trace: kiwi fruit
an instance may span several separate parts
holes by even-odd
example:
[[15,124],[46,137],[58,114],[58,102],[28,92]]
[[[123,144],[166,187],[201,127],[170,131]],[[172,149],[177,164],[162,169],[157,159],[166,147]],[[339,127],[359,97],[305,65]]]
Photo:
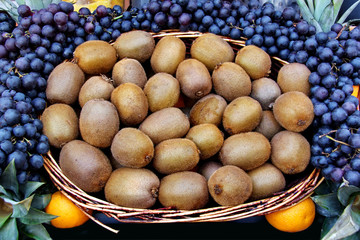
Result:
[[277,82],[283,93],[285,92],[294,91],[298,91],[302,92],[308,96],[310,95],[310,84],[308,80],[311,73],[311,72],[307,67],[306,65],[299,63],[288,63],[290,64],[286,64],[280,68],[277,78]]
[[190,50],[191,57],[196,59],[203,63],[208,69],[211,73],[215,69],[216,65],[220,64],[224,62],[233,62],[235,54],[231,46],[221,37],[211,33],[205,33],[196,39],[192,44]]
[[251,91],[251,80],[249,76],[244,69],[235,63],[231,62],[225,62],[216,66],[212,74],[212,80],[215,92],[223,97],[228,101],[231,101],[238,97],[250,95]]
[[155,73],[162,72],[171,74],[175,74],[177,68],[180,63],[185,59],[186,51],[186,47],[184,42],[179,38],[172,36],[165,36],[159,40],[159,41],[156,45],[152,55],[150,59],[151,67]]
[[127,82],[133,83],[140,87],[141,88],[143,88],[147,80],[147,77],[145,71],[143,67],[139,61],[135,59],[125,58],[123,58],[123,59],[117,62],[114,66],[112,70],[112,78],[114,82],[115,87],[116,87],[123,83],[129,83]]
[[147,169],[137,169],[129,168],[123,167],[125,168],[120,168],[113,171],[105,186],[104,191],[106,200],[119,206],[127,207],[132,208],[139,208],[144,209],[152,207],[156,202],[158,195],[159,188],[160,184],[160,180],[151,170]]
[[255,129],[255,131],[260,133],[263,134],[266,138],[271,139],[274,135],[282,130],[284,130],[283,129],[279,123],[276,120],[274,116],[272,111],[268,110],[264,111],[263,111],[261,120],[259,124]]
[[74,58],[76,62],[79,66],[86,74],[95,75],[103,73],[103,74],[107,73],[111,71],[117,60],[117,54],[115,49],[112,45],[105,41],[99,40],[90,40],[92,41],[87,41],[81,44],[75,48],[74,54]]
[[47,81],[46,94],[47,100],[52,104],[57,103],[74,104],[78,98],[79,92],[85,80],[85,76],[84,72],[80,69],[78,65],[70,62],[64,62],[56,66],[50,74]]
[[265,163],[259,167],[248,172],[248,174],[252,180],[253,190],[250,199],[255,200],[261,199],[272,196],[273,194],[281,191],[285,188],[286,184],[285,178],[283,174],[280,170],[270,163]]
[[102,190],[110,176],[112,171],[112,167],[109,160],[105,154],[99,149],[83,141],[79,140],[72,140],[64,145],[60,152],[59,157],[59,164],[62,171],[64,175],[78,187],[86,192],[98,192]]
[[130,58],[135,59],[142,63],[149,59],[154,51],[155,45],[155,40],[149,32],[137,30],[123,33],[117,38],[113,45],[120,59],[126,58]]
[[248,74],[251,78],[251,79],[255,80],[266,76],[271,72],[271,59],[269,55],[262,49],[254,45],[247,45],[239,50],[236,55],[235,59],[235,63],[240,65]]
[[310,161],[311,154],[310,145],[306,138],[302,134],[295,132],[285,130],[276,134],[271,140],[272,153],[271,154],[271,162],[285,174],[296,174],[304,171],[308,165]]
[[191,125],[196,125],[204,123],[211,123],[217,125],[215,126],[219,126],[222,120],[223,113],[227,105],[227,103],[225,99],[219,95],[213,94],[211,93],[207,95],[198,100],[191,108],[189,113],[189,117]]
[[175,138],[162,141],[155,147],[155,155],[153,161],[153,167],[160,173],[165,174],[169,174],[182,171],[190,170],[194,168],[198,163],[200,158],[199,155],[199,151],[195,143],[189,139],[183,138]]
[[140,87],[133,83],[124,83],[115,88],[111,95],[111,102],[116,106],[119,116],[121,122],[128,126],[133,126],[138,124],[142,122],[146,117],[148,113],[148,102],[144,92]]
[[145,134],[141,131],[135,128],[127,127],[129,128],[123,128],[117,133],[113,139],[111,146],[111,153],[115,160],[125,167],[138,168],[144,167],[149,164],[152,159],[154,155],[154,146],[150,138]]
[[223,166],[216,170],[210,177],[208,181],[208,187],[210,194],[217,204],[224,206],[235,206],[243,203],[248,200],[251,195],[252,191],[252,181],[249,175],[245,171],[240,168],[236,166],[230,165],[226,165],[228,166]]
[[314,108],[312,102],[309,97],[305,94],[301,92],[294,91],[284,93],[277,98],[273,106],[273,111],[275,119],[279,122],[279,124],[287,130],[297,132],[301,132],[308,128],[311,124],[314,118]]
[[234,165],[239,167],[246,171],[251,170],[262,165],[270,158],[271,152],[271,146],[269,140],[263,135],[257,132],[248,132],[244,133],[241,133],[228,137],[224,142],[219,154],[219,157],[223,165]]
[[239,97],[230,102],[227,106],[224,111],[222,120],[225,131],[231,135],[236,134],[242,132],[246,132],[254,130],[257,127],[261,120],[262,114],[262,109],[260,103],[254,99],[248,96],[242,96],[244,97]]
[[192,99],[198,99],[206,95],[211,91],[212,87],[212,83],[210,74],[205,65],[199,61],[195,59],[186,59],[180,63],[177,69],[176,73],[176,77],[180,84],[181,90],[183,94]]
[[79,120],[79,127],[81,135],[84,141],[94,146],[101,148],[105,148],[110,146],[115,135],[119,130],[120,125],[119,118],[117,111],[114,105],[110,102],[106,100],[98,99],[94,99],[89,101],[85,104],[81,110]]
[[220,162],[212,160],[210,160],[202,163],[199,168],[199,173],[205,177],[207,179],[205,180],[209,180],[210,176],[218,169],[223,166]]
[[80,106],[83,107],[86,102],[93,99],[99,99],[110,100],[111,94],[114,89],[114,87],[110,80],[104,76],[93,76],[86,80],[86,81],[82,86],[79,93],[78,100]]
[[200,209],[204,207],[208,202],[209,196],[206,179],[198,173],[189,171],[184,171],[171,174],[166,176],[161,179],[158,198],[160,203],[165,207],[169,207],[181,210],[191,210]]
[[186,138],[191,140],[195,143],[198,148],[200,152],[200,159],[204,160],[209,158],[213,156],[220,150],[222,146],[224,141],[224,137],[223,134],[216,125],[212,124],[204,123],[206,124],[201,124],[191,127],[186,136]]
[[258,101],[261,105],[263,110],[268,110],[272,109],[272,107],[275,101],[281,94],[281,90],[277,83],[273,80],[269,78],[263,77],[252,82],[252,90],[250,96]]
[[75,112],[72,107],[66,104],[58,103],[50,106],[46,108],[41,116],[41,120],[43,124],[43,133],[48,137],[50,145],[57,148],[61,148],[64,144],[77,138],[79,134],[79,129],[78,118]]
[[168,107],[170,108],[165,108],[155,112],[151,114],[140,124],[139,129],[149,136],[155,145],[161,142],[161,141],[173,138],[179,138],[185,136],[188,131],[190,127],[190,123],[187,116],[178,108],[172,107]]
[[171,75],[167,73],[157,73],[150,78],[145,85],[144,92],[148,100],[149,108],[150,112],[155,112],[164,108],[171,107],[175,106],[179,99],[180,95],[180,85],[177,79]]

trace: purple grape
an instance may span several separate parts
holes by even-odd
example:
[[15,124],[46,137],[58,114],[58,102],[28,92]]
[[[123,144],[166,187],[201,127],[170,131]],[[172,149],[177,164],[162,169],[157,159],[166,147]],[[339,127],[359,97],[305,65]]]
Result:
[[65,25],[68,21],[68,15],[63,12],[57,12],[54,16],[54,20],[56,24],[61,25]]
[[344,179],[349,182],[350,185],[353,185],[359,187],[360,185],[360,173],[357,171],[351,170],[344,172]]

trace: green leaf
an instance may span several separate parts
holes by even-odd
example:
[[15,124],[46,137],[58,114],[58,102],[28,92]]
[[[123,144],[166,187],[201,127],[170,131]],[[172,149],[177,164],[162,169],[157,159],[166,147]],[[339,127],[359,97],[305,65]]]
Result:
[[314,17],[309,8],[306,4],[304,0],[296,0],[298,5],[299,5],[301,13],[304,19],[309,23],[315,26],[317,32],[321,32],[323,31],[321,27]]
[[335,21],[337,20],[337,16],[338,16],[340,10],[343,3],[343,0],[332,0],[334,7],[334,17]]
[[335,192],[339,189],[340,184],[332,181],[326,180],[324,180],[315,190],[315,194],[318,195],[322,195],[330,193]]
[[12,160],[5,169],[1,176],[0,177],[0,185],[1,185],[6,189],[11,190],[18,198],[19,196],[19,185],[16,176],[16,170],[14,160]]
[[0,228],[4,225],[8,218],[11,216],[12,212],[12,208],[11,204],[6,203],[1,197],[0,199]]
[[307,0],[307,4],[311,13],[314,14],[315,9],[314,8],[314,4],[313,0]]
[[334,13],[334,7],[332,3],[325,8],[321,15],[320,20],[319,18],[319,23],[321,26],[324,32],[326,32],[330,31],[331,27],[335,22]]
[[314,18],[318,21],[319,21],[322,14],[328,5],[332,4],[332,1],[330,0],[322,0],[320,1],[316,1],[315,6]]
[[352,195],[353,194],[359,192],[360,192],[360,188],[357,187],[352,185],[343,184],[339,187],[337,195],[339,200],[343,206],[347,206],[349,204],[349,200]]
[[16,219],[12,218],[11,218],[2,226],[4,227],[0,228],[0,240],[17,240],[19,235],[17,227]]
[[[12,203],[13,208],[13,212],[12,217],[15,218],[19,218],[23,217],[28,214],[29,208],[30,210],[32,200],[34,196],[34,195],[31,196],[19,202]],[[7,199],[6,201],[8,201]]]
[[360,2],[360,0],[359,0],[356,2],[345,11],[341,17],[337,22],[341,24],[344,23],[344,22],[346,19],[357,6]]
[[330,230],[334,225],[338,218],[336,217],[332,217],[328,218],[325,218],[321,229],[321,234],[320,239],[322,239]]
[[350,236],[360,230],[360,226],[356,223],[352,217],[351,210],[351,204],[349,204],[330,230],[322,239],[323,240],[335,240],[344,238]]
[[26,4],[25,1],[26,0],[16,0],[16,2],[19,6],[20,5]]
[[340,216],[343,210],[343,207],[339,201],[336,193],[329,193],[331,194],[321,195],[316,195],[310,198],[315,202],[317,206],[317,210],[320,215],[327,217],[331,217]]
[[33,0],[25,0],[26,5],[31,6],[29,7],[33,10],[39,10],[43,8],[44,8],[44,6],[42,2],[43,1]]
[[51,199],[51,194],[46,194],[40,195],[36,194],[33,199],[31,207],[41,210],[45,208],[49,203]]
[[20,217],[20,222],[24,223],[22,224],[32,225],[36,225],[49,222],[50,221],[53,219],[57,218],[59,216],[51,215],[39,210],[34,208],[30,208],[28,214],[21,218]]
[[350,236],[343,239],[341,240],[359,240],[360,238],[360,232],[358,232]]
[[20,190],[24,195],[25,198],[29,197],[32,193],[33,193],[40,187],[46,183],[42,182],[35,182],[29,181],[24,184],[20,186]]
[[20,227],[21,231],[27,236],[33,239],[38,240],[51,240],[51,238],[49,234],[44,226],[40,224],[38,225],[23,225],[23,223]]

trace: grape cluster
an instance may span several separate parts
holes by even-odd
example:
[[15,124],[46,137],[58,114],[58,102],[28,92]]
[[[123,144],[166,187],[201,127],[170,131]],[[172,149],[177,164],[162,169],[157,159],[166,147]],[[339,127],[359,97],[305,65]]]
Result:
[[0,33],[6,32],[10,32],[15,28],[16,22],[12,19],[10,15],[5,12],[1,11],[0,12]]
[[[329,33],[317,33],[314,37],[307,40],[312,42],[317,48],[312,52],[308,52],[309,58],[307,64],[312,71],[309,80],[313,86],[311,90],[312,94],[312,101],[314,105],[314,112],[316,116],[314,124],[317,130],[313,138],[311,163],[316,167],[322,169],[323,176],[336,182],[348,181],[351,185],[360,186],[359,150],[360,148],[360,132],[358,132],[360,125],[360,112],[356,109],[360,101],[354,96],[352,96],[353,89],[353,85],[359,85],[360,63],[360,28],[359,26],[351,31],[343,30],[341,24],[335,24]],[[310,63],[312,57],[314,63]]]

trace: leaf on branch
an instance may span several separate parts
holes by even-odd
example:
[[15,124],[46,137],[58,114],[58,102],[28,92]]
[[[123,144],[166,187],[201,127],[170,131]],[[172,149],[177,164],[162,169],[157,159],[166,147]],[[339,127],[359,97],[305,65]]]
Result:
[[20,186],[20,190],[24,195],[25,198],[29,197],[32,193],[33,193],[40,187],[46,183],[42,182],[37,182],[29,181],[24,184]]
[[360,226],[355,222],[352,216],[352,212],[351,208],[352,204],[349,204],[341,215],[337,220],[334,225],[330,230],[322,239],[323,240],[335,240],[342,239],[349,236],[353,235],[355,233],[360,230]]
[[11,203],[13,208],[13,212],[12,217],[15,218],[19,218],[23,217],[28,214],[29,208],[30,210],[32,200],[34,196],[34,195],[31,196],[23,200],[18,202],[10,201],[7,199],[5,199],[5,201]]
[[339,187],[337,194],[339,200],[343,206],[347,206],[349,204],[349,200],[351,196],[355,193],[360,192],[360,188],[357,187],[352,185],[348,185],[344,183]]
[[45,227],[41,224],[37,225],[25,225],[21,224],[20,229],[25,235],[33,239],[38,240],[51,240],[51,238]]
[[34,208],[30,208],[28,214],[21,218],[20,217],[20,222],[24,224],[31,225],[36,225],[49,222],[50,221],[58,217],[54,215],[48,214],[44,212]]
[[11,218],[2,226],[4,227],[0,228],[0,240],[18,240],[18,237],[19,235],[16,220],[15,218]]
[[49,203],[51,199],[51,194],[46,194],[40,195],[36,194],[33,199],[31,207],[41,210],[45,208]]
[[10,190],[19,198],[19,185],[16,176],[16,170],[14,160],[12,160],[5,169],[1,176],[0,177],[0,185],[2,185],[5,189]]
[[341,24],[344,23],[348,16],[350,15],[360,2],[360,0],[359,0],[356,2],[345,11],[341,17],[337,22]]
[[11,204],[6,203],[1,197],[0,200],[0,228],[2,228],[2,227],[9,218],[11,216],[12,212],[12,208]]
[[337,197],[336,193],[329,193],[331,194],[322,195],[318,195],[311,197],[314,202],[316,203],[318,213],[326,217],[331,217],[340,216],[343,210],[343,207],[339,201]]

